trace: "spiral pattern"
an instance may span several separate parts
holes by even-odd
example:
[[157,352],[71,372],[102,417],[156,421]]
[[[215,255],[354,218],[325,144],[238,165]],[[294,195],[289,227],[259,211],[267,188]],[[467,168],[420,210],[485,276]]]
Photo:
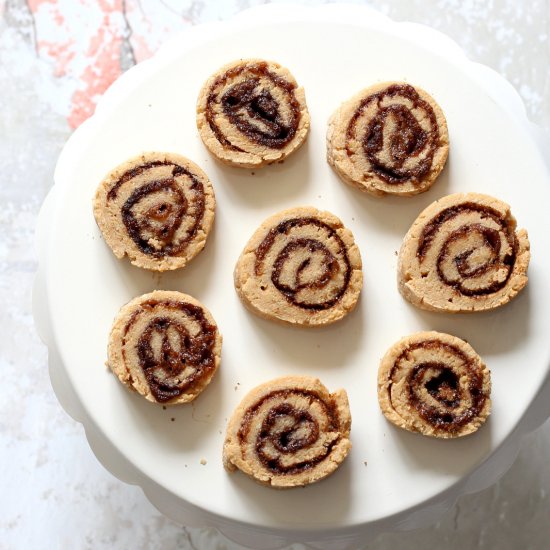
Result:
[[[438,276],[444,284],[455,287],[462,294],[470,296],[492,293],[502,288],[510,277],[515,262],[518,243],[514,232],[510,231],[505,219],[501,219],[498,211],[483,205],[465,202],[459,205],[445,209],[425,226],[416,252],[422,265],[433,246],[438,248],[436,263]],[[457,223],[456,218],[462,218]],[[438,240],[438,234],[443,235]]]
[[277,487],[289,487],[313,482],[329,475],[345,457],[350,447],[348,438],[350,424],[349,409],[345,392],[341,390],[331,395],[317,379],[306,377],[286,377],[274,380],[255,389],[244,399],[231,420],[224,448],[224,461],[230,470],[238,468],[259,481]]
[[344,181],[374,194],[391,194],[412,195],[428,189],[444,166],[448,152],[448,134],[444,115],[433,99],[424,91],[404,83],[384,83],[365,90],[344,104],[332,117],[327,138],[328,148],[328,159]]
[[415,295],[422,296],[427,307],[461,311],[488,309],[504,303],[513,297],[527,282],[526,272],[529,258],[529,247],[525,231],[515,232],[516,225],[507,205],[491,197],[475,194],[450,196],[429,207],[413,225],[404,242],[401,253],[400,264],[402,287],[406,298]]
[[435,332],[419,333],[403,339],[391,348],[381,362],[378,380],[379,402],[385,416],[393,423],[405,429],[436,437],[448,438],[471,434],[484,422],[490,410],[490,373],[474,350],[466,342],[450,335]]
[[95,205],[96,219],[108,243],[119,258],[128,255],[133,263],[140,266],[161,271],[181,267],[204,247],[205,240],[213,222],[214,198],[210,182],[200,168],[183,157],[176,155],[149,153],[126,163],[109,174],[99,187]]
[[202,139],[211,152],[221,160],[241,166],[253,166],[282,159],[299,146],[305,138],[309,125],[309,120],[303,90],[299,88],[293,76],[278,64],[261,60],[252,59],[235,62],[224,67],[210,78],[204,86],[199,97],[197,122]]
[[[271,271],[271,282],[288,301],[297,306],[305,309],[320,310],[331,308],[345,292],[349,284],[351,268],[345,245],[341,239],[331,227],[315,218],[295,218],[280,223],[270,231],[257,249],[255,271],[257,276],[261,276],[266,270]],[[272,262],[267,259],[268,253],[275,249]],[[315,238],[305,237],[312,234]],[[330,246],[331,239],[335,244]],[[271,266],[265,266],[269,262]]]
[[189,296],[176,292],[156,291],[134,300],[122,308],[112,330],[109,348],[109,365],[122,381],[152,401],[162,403],[182,403],[194,399],[210,381],[218,366],[221,341],[215,322],[204,306]]
[[299,323],[310,324],[339,307],[349,310],[356,302],[361,284],[361,266],[359,253],[351,235],[334,216],[309,208],[298,208],[283,212],[269,219],[251,239],[237,265],[235,278],[237,291],[263,313],[272,314],[282,320],[292,320]]

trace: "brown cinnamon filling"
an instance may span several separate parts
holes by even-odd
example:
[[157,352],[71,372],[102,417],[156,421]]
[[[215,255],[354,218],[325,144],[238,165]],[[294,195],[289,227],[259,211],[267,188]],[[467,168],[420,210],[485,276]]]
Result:
[[[471,202],[466,202],[461,204],[447,208],[441,212],[425,225],[420,236],[416,254],[421,264],[422,263],[437,234],[445,223],[461,214],[473,211],[482,213],[482,218],[492,219],[498,226],[499,230],[477,223],[471,223],[460,227],[447,235],[437,257],[436,267],[438,276],[443,283],[454,288],[458,292],[466,296],[481,296],[491,294],[505,287],[512,272],[516,259],[518,244],[515,232],[501,216],[499,212],[489,207]],[[483,263],[472,263],[471,259],[476,252],[476,248],[468,247],[452,258],[461,279],[452,279],[446,275],[443,265],[450,257],[450,248],[454,243],[465,240],[473,234],[477,234],[488,252],[487,257]],[[505,272],[505,277],[496,278],[489,284],[483,284],[477,288],[472,288],[464,284],[490,272]],[[501,254],[502,247],[501,234],[511,249],[505,254]]]
[[[211,129],[220,143],[226,148],[237,151],[244,151],[232,143],[223,132],[215,120],[214,104],[221,104],[223,113],[234,126],[251,141],[259,145],[275,149],[281,149],[292,140],[298,128],[301,116],[300,105],[295,95],[296,86],[269,70],[266,62],[259,62],[254,64],[242,65],[230,69],[216,79],[212,85],[207,99],[205,115]],[[282,107],[277,98],[266,86],[261,84],[260,78],[269,80],[270,84],[282,94],[289,108],[290,116],[284,116]],[[245,73],[244,79],[223,89],[227,82]]]
[[[321,242],[310,238],[298,238],[287,243],[277,256],[273,264],[273,269],[271,275],[271,282],[285,297],[290,303],[304,309],[315,310],[323,310],[331,308],[337,303],[347,290],[351,274],[351,267],[348,256],[346,246],[335,230],[328,225],[315,218],[296,218],[280,222],[276,227],[272,228],[256,250],[255,275],[260,276],[263,272],[263,264],[266,256],[278,237],[288,234],[292,228],[310,225],[321,228],[329,233],[329,239],[334,241],[338,244],[339,250],[345,269],[342,285],[334,291],[331,299],[323,302],[308,302],[298,297],[298,293],[305,289],[323,289],[332,281],[334,276],[341,268],[339,263],[327,246]],[[296,269],[292,285],[282,283],[281,274],[285,266],[298,251],[305,251],[311,256],[301,262]],[[304,281],[301,274],[307,269],[314,254],[320,257],[321,272],[315,281]]]
[[[123,173],[114,184],[109,191],[107,195],[107,201],[115,199],[121,186],[128,181],[140,175],[151,168],[161,166],[173,165],[173,162],[164,160],[166,161],[151,161],[132,168]],[[174,167],[173,176],[178,175],[174,173],[177,167]]]
[[[410,352],[419,349],[425,349],[433,351],[443,349],[451,353],[461,361],[460,369],[455,369],[439,361],[424,361],[415,365],[407,375],[406,382],[409,403],[427,423],[439,430],[450,432],[455,432],[478,416],[483,408],[487,397],[483,390],[483,379],[481,373],[475,369],[473,361],[466,356],[458,347],[435,340],[430,340],[411,345],[398,357],[390,373],[390,379],[393,384],[395,374],[401,368],[401,361],[410,357]],[[439,403],[437,407],[425,402],[423,396],[424,390]],[[465,374],[468,378],[468,384],[466,393],[460,385],[459,380]],[[470,399],[470,407],[459,409],[464,399]]]
[[[204,187],[198,178],[187,169],[170,161],[153,161],[131,169],[124,173],[111,188],[107,196],[108,201],[116,198],[120,186],[155,166],[173,166],[171,178],[150,181],[135,190],[121,207],[122,219],[129,236],[142,253],[158,258],[180,254],[194,238],[201,224],[205,209]],[[182,175],[188,176],[192,182],[190,189],[193,194],[193,208],[189,207],[188,201],[175,179]],[[143,201],[156,196],[157,201],[144,212],[137,214],[136,207]],[[193,221],[183,234],[176,238],[176,234],[186,216],[192,216]]]
[[288,399],[295,395],[304,397],[310,401],[315,401],[321,406],[323,413],[330,421],[326,431],[339,431],[339,424],[334,404],[323,401],[314,393],[298,390],[280,390],[266,395],[245,412],[238,434],[241,446],[246,445],[251,425],[253,420],[261,406],[269,399],[282,400],[270,409],[263,420],[260,432],[254,444],[255,450],[259,460],[266,468],[277,475],[294,474],[310,469],[324,460],[331,452],[338,440],[332,442],[323,448],[322,455],[308,460],[294,463],[290,465],[283,465],[280,459],[269,455],[263,451],[269,441],[281,455],[287,456],[309,447],[317,442],[319,435],[319,423],[308,410],[295,407]]
[[[430,171],[436,149],[440,146],[439,127],[436,116],[430,104],[423,100],[412,86],[404,84],[394,84],[383,90],[373,94],[362,100],[350,121],[346,135],[348,141],[356,138],[358,120],[374,101],[377,106],[376,114],[369,123],[363,136],[362,145],[363,151],[370,164],[372,170],[388,184],[397,184],[408,182],[417,183]],[[412,104],[412,108],[399,103],[382,106],[382,102],[387,98],[406,98]],[[431,130],[427,131],[421,127],[413,110],[420,111],[423,118],[429,119]],[[349,146],[347,146],[348,157],[353,154]],[[410,167],[410,159],[419,159]]]
[[209,375],[215,367],[215,358],[214,349],[216,340],[217,328],[208,321],[202,308],[185,302],[149,300],[141,304],[140,310],[136,311],[124,329],[124,337],[142,312],[154,313],[155,309],[178,311],[182,312],[200,326],[200,332],[194,336],[190,334],[184,324],[162,314],[154,315],[138,339],[137,350],[140,365],[153,395],[157,402],[166,402],[180,395]]

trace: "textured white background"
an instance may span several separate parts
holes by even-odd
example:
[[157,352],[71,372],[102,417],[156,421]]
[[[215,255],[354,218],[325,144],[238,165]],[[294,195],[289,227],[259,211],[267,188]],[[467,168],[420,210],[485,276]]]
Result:
[[[91,113],[100,93],[122,71],[152,54],[164,39],[195,24],[227,18],[245,8],[265,2],[238,0],[220,2],[169,0],[0,0],[0,163],[3,169],[0,184],[0,367],[5,386],[0,403],[0,549],[203,549],[237,548],[214,530],[183,528],[160,515],[137,488],[120,483],[101,467],[88,447],[81,426],[72,421],[58,405],[48,379],[46,350],[35,333],[31,313],[31,287],[36,264],[33,242],[35,221],[40,205],[51,186],[56,157],[73,129]],[[427,24],[452,36],[471,58],[494,68],[510,80],[523,97],[531,119],[550,131],[550,0],[374,0],[367,3],[399,21],[407,20]],[[508,473],[493,488],[462,498],[455,508],[430,528],[407,533],[383,535],[364,548],[376,550],[401,549],[457,549],[542,550],[550,548],[550,422],[525,439],[519,457]],[[299,3],[315,5],[325,2],[312,0]]]

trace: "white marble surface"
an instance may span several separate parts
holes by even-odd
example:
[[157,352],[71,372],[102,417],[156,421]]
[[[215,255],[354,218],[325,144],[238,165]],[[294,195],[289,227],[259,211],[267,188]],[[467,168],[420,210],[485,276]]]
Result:
[[[8,387],[0,402],[0,549],[78,548],[107,549],[236,548],[214,530],[183,528],[160,515],[137,488],[123,484],[106,472],[91,453],[81,428],[64,413],[52,393],[47,370],[47,354],[34,329],[31,313],[31,287],[36,264],[33,242],[34,224],[39,207],[51,184],[56,158],[68,136],[92,111],[97,98],[113,79],[134,63],[150,56],[167,36],[198,23],[226,18],[258,2],[242,0],[216,2],[177,0],[0,0],[0,159],[4,168],[0,188],[0,322],[5,328],[0,334],[0,368]],[[376,0],[368,3],[395,19],[421,22],[443,31],[456,40],[473,59],[493,67],[511,81],[522,95],[531,119],[550,131],[550,43],[550,0],[524,2],[513,0]],[[462,498],[454,509],[432,527],[408,533],[384,534],[365,549],[485,548],[541,550],[550,547],[550,468],[550,422],[525,439],[519,457],[508,473],[493,488]],[[312,0],[300,3],[315,5],[325,2]]]

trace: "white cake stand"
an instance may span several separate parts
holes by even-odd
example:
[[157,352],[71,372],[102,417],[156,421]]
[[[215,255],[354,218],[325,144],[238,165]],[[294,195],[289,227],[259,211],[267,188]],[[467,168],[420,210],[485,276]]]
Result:
[[[383,531],[412,529],[427,525],[449,509],[460,495],[487,488],[513,464],[522,436],[540,425],[550,414],[549,345],[547,334],[550,226],[546,205],[550,203],[549,171],[542,136],[527,120],[520,99],[510,85],[490,69],[468,61],[456,44],[441,34],[417,24],[395,23],[366,7],[335,5],[312,8],[289,5],[271,5],[249,10],[230,21],[196,27],[166,44],[153,58],[128,71],[104,95],[94,115],[74,133],[59,158],[54,185],[42,209],[38,229],[39,271],[36,281],[34,310],[37,327],[49,349],[50,374],[56,395],[67,412],[84,426],[92,451],[110,472],[125,482],[139,485],[153,504],[166,515],[186,525],[215,526],[234,541],[256,548],[278,548],[296,540],[318,548],[347,548],[367,541]],[[396,251],[410,223],[427,203],[456,190],[490,193],[510,203],[521,227],[528,227],[533,253],[528,287],[518,298],[501,310],[464,317],[419,312],[400,298],[395,283]],[[232,268],[245,242],[265,217],[281,209],[305,203],[335,212],[353,232],[364,259],[365,285],[358,308],[341,323],[315,331],[295,330],[255,318],[244,310],[232,288]],[[261,487],[239,473],[231,475],[222,470],[221,453],[226,421],[246,391],[260,383],[282,374],[316,374],[331,389],[346,387],[351,402],[353,450],[336,474],[309,488],[280,492]],[[91,201],[99,181],[110,168],[145,149],[181,152],[202,166],[213,181],[217,198],[216,228],[203,252],[181,272],[153,275],[116,260],[100,236],[92,215]],[[325,162],[326,119],[341,102],[368,85],[383,80],[407,80],[431,92],[447,115],[452,150],[445,172],[429,192],[410,199],[368,197],[342,184]],[[212,311],[225,338],[221,368],[211,386],[191,405],[163,410],[126,391],[104,366],[109,328],[119,307],[133,297],[156,288],[180,290],[196,296]],[[473,436],[453,441],[438,441],[404,432],[388,424],[378,410],[376,391],[377,363],[389,345],[405,334],[424,329],[444,330],[468,340],[492,369],[494,411],[488,423]],[[288,67],[305,88],[313,125],[307,144],[283,164],[252,172],[217,165],[202,146],[194,123],[196,98],[203,81],[222,64],[241,56],[274,59]]]

